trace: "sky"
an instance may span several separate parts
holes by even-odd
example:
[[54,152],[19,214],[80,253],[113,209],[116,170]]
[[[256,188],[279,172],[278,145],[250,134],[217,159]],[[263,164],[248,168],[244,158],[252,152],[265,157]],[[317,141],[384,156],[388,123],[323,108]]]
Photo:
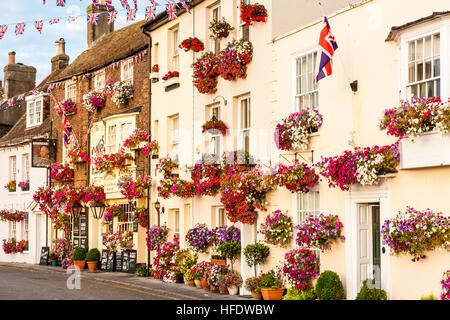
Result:
[[[66,0],[66,7],[56,7],[56,0],[47,0],[44,6],[42,0],[0,0],[0,25],[8,24],[8,29],[0,44],[0,79],[3,80],[3,67],[8,64],[8,52],[16,51],[16,63],[34,66],[37,70],[36,86],[51,72],[51,58],[55,56],[55,41],[64,38],[66,42],[66,53],[70,58],[70,64],[82,52],[87,49],[87,36],[86,7],[91,4],[91,0]],[[113,4],[116,10],[120,10],[115,25],[115,31],[133,22],[126,22],[126,13],[123,9],[119,0],[113,0]],[[136,22],[145,18],[145,7],[151,3],[147,0],[139,0]],[[62,18],[58,23],[50,25],[48,21],[44,22],[42,34],[37,31],[34,25],[35,20],[49,20],[54,18]],[[16,36],[14,32],[15,25],[20,22],[27,22],[24,34]],[[75,22],[68,22],[67,17],[72,16],[79,16]],[[133,0],[128,0],[129,5],[134,7]],[[166,3],[166,0],[158,0],[160,4]]]

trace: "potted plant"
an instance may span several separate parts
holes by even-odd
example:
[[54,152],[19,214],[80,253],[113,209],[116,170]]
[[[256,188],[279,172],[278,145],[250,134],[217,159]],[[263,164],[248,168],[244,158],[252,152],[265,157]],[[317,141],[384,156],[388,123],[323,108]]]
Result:
[[71,115],[77,112],[77,107],[75,102],[70,99],[67,99],[61,103],[56,107],[55,108],[58,114],[62,116],[63,112],[67,115]]
[[[360,291],[357,295],[356,300],[387,300],[387,294],[385,290],[379,289],[375,287],[375,280],[373,279],[367,279],[363,281],[363,285]],[[370,286],[369,281],[371,281],[372,285],[373,286]]]
[[137,277],[148,277],[149,275],[149,269],[145,263],[142,263],[137,265],[135,275]]
[[[160,65],[156,64],[152,67],[151,71],[150,78],[151,79],[153,83],[158,81],[159,77],[159,66]],[[154,81],[155,80],[157,81]]]
[[191,272],[191,270],[189,270],[184,273],[184,275],[185,283],[190,286],[195,286],[194,277]]
[[201,280],[202,274],[197,265],[196,265],[192,267],[190,271],[193,276],[194,284],[196,288],[201,289],[202,289],[202,284]]
[[170,71],[161,79],[164,81],[164,85],[166,88],[176,84],[179,83],[179,72],[177,71]]
[[107,94],[116,105],[119,106],[123,105],[131,99],[132,99],[135,91],[133,87],[129,84],[116,79],[108,81],[105,87],[105,91]]
[[251,278],[247,278],[245,282],[245,288],[249,291],[250,291],[254,300],[261,300],[261,290],[259,282],[256,277],[249,277]]
[[89,271],[94,273],[97,268],[98,261],[100,260],[100,253],[98,249],[97,248],[93,248],[89,250],[86,255],[86,259],[88,266]]
[[226,265],[226,257],[225,257],[221,255],[212,255],[211,258],[211,263],[214,264],[222,265]]
[[22,181],[18,183],[18,185],[21,189],[23,191],[29,191],[30,183],[30,181],[28,180],[24,180],[26,181]]
[[261,291],[262,297],[266,300],[281,300],[285,289],[282,282],[280,275],[276,274],[274,270],[271,270],[268,272],[260,275],[259,280]]
[[15,192],[16,190],[16,180],[14,179],[12,180],[10,180],[7,185],[3,186],[10,192]]
[[183,51],[188,52],[190,50],[192,50],[194,52],[199,52],[204,50],[205,48],[203,42],[196,37],[190,37],[190,38],[183,40],[181,44],[180,43],[179,48],[185,50]]
[[209,271],[211,267],[211,264],[203,261],[198,264],[197,263],[198,274],[199,272],[202,288],[205,290],[209,290],[209,286],[207,280],[209,276]]
[[235,29],[223,18],[222,20],[213,20],[210,24],[209,29],[211,32],[211,38],[216,39],[218,39],[227,38],[230,32],[231,31]]
[[82,247],[76,247],[73,251],[72,260],[75,266],[76,267],[81,270],[83,270],[85,266],[86,260],[86,249]]
[[256,243],[254,244],[250,244],[245,247],[244,252],[244,256],[249,267],[253,267],[255,276],[255,278],[257,274],[256,269],[256,265],[264,263],[269,255],[270,251],[269,247],[261,243]]
[[224,287],[225,283],[223,283],[223,279],[226,274],[227,274],[228,270],[227,266],[215,264],[214,263],[211,267],[209,274],[208,281],[210,288],[211,291],[217,291],[220,285]]
[[241,276],[238,271],[232,270],[225,275],[225,279],[227,286],[228,291],[230,295],[236,295],[239,293],[239,289],[242,285],[243,281]]
[[51,266],[55,266],[56,267],[58,263],[58,261],[56,257],[56,255],[54,251],[52,251],[49,253],[49,257],[51,265]]
[[343,285],[338,274],[329,270],[325,270],[327,271],[322,272],[319,277],[316,284],[315,288],[318,299],[323,300],[340,300],[344,299],[344,290]]
[[231,269],[233,269],[233,264],[234,262],[237,258],[241,251],[241,245],[239,242],[229,241],[219,245],[218,250],[221,254],[224,257],[230,260],[231,264]]

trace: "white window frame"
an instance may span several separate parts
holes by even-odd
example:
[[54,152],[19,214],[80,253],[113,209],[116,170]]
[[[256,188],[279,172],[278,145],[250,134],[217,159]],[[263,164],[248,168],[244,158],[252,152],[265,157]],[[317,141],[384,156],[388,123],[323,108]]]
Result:
[[9,224],[9,238],[14,238],[17,242],[17,222],[15,221],[10,221]]
[[[133,116],[119,117],[111,118],[104,121],[106,122],[105,126],[105,130],[106,144],[105,142],[106,153],[110,154],[119,152],[124,142],[135,129],[136,127],[136,117],[134,114]],[[128,131],[130,133],[125,135],[121,134],[122,125],[127,123],[131,124]],[[117,127],[116,128],[115,136],[114,141],[110,141],[111,138],[109,132],[109,128],[113,126]],[[111,145],[113,147],[110,149]]]
[[171,29],[170,33],[171,49],[171,64],[170,62],[171,70],[169,71],[180,71],[180,51],[179,46],[181,42],[180,34],[180,30],[179,26],[177,26],[172,29]]
[[[250,33],[251,28],[249,26],[245,26],[245,24],[240,17],[241,15],[240,10],[241,10],[239,6],[238,11],[239,30],[239,38],[240,40],[244,39],[244,28],[247,28],[248,30],[248,41],[251,41],[251,31]],[[243,0],[244,4],[251,4],[251,0]]]
[[[170,147],[170,158],[176,163],[178,163],[179,159],[180,149],[180,118],[179,114],[167,118],[170,126],[170,131],[169,133],[170,139],[169,143]],[[175,125],[175,119],[177,119],[178,126],[176,128]]]
[[16,180],[16,191],[17,189],[17,157],[15,156],[10,156],[9,159],[9,181],[14,180]]
[[[129,203],[125,204],[120,204],[120,205],[124,211],[127,221],[123,221],[117,220],[117,231],[123,232],[127,232],[129,231],[133,232],[133,228],[134,220],[133,215],[134,217],[134,210],[131,208]],[[133,207],[135,207],[137,202],[133,202]]]
[[41,94],[37,96],[30,96],[26,98],[27,107],[26,110],[26,124],[27,128],[30,128],[38,126],[42,124],[43,120],[43,114],[44,96],[45,95]]
[[[211,22],[215,20],[221,20],[222,16],[221,12],[222,8],[220,2],[219,3],[215,5],[210,8],[210,22]],[[221,44],[220,39],[215,39],[211,38],[210,41],[210,51],[217,55],[220,52],[221,48]],[[214,17],[215,13],[215,10],[217,10],[217,19]]]
[[176,235],[180,240],[180,211],[179,209],[175,209],[172,211],[174,215],[174,218],[173,223],[174,221],[173,231],[174,235]]
[[[313,85],[313,89],[304,92],[298,93],[297,88],[298,84],[297,82],[299,77],[297,71],[297,62],[301,59],[310,55],[316,54],[316,60],[318,51],[316,47],[314,49],[302,52],[293,56],[292,63],[292,81],[293,103],[292,101],[293,106],[292,108],[293,112],[297,112],[302,111],[300,107],[297,103],[297,98],[303,96],[311,95],[315,93],[317,94],[317,104],[314,109],[318,110],[320,102],[319,89],[319,84]],[[315,62],[313,59],[312,64],[312,78],[314,78],[315,66]]]
[[426,37],[438,33],[440,34],[440,92],[442,101],[448,101],[450,94],[450,59],[448,58],[450,53],[450,17],[446,17],[427,23],[412,27],[406,31],[402,32],[398,39],[399,51],[399,75],[399,85],[400,99],[408,101],[407,88],[409,80],[408,67],[408,43],[411,41]]
[[[247,151],[251,154],[251,127],[252,123],[251,118],[251,98],[250,95],[239,98],[238,103],[238,119],[239,131],[238,146],[238,150]],[[247,116],[249,120],[249,126],[244,128],[242,126],[242,102],[247,99],[247,107],[248,105],[247,112]],[[249,141],[248,150],[245,150],[245,136],[248,136]]]
[[24,153],[26,154],[22,154],[22,178],[21,176],[22,181],[30,180],[30,154],[28,153]]
[[[297,193],[293,195],[294,211],[296,214],[295,218],[298,226],[302,225],[303,221],[312,214],[316,217],[321,213],[320,208],[320,192],[316,187],[307,193]],[[305,197],[309,197],[313,194],[313,199],[312,203],[313,205],[313,209],[307,208],[305,209],[303,206],[303,200]],[[319,248],[311,247],[310,249],[320,260],[320,252],[321,252]],[[317,204],[316,197],[318,197],[318,202]]]
[[121,81],[127,83],[131,85],[133,85],[134,77],[134,67],[133,60],[132,58],[121,62]]
[[[209,135],[209,154],[213,155],[214,154],[215,155],[217,159],[221,156],[222,144],[222,136],[221,132],[217,132],[219,133]],[[214,105],[209,108],[209,112],[210,118],[211,120],[213,116],[216,116],[217,120],[221,120],[221,116],[220,118],[221,113],[220,104],[217,105]],[[217,146],[217,151],[216,149]]]
[[65,85],[65,100],[71,99],[71,100],[75,102],[76,101],[77,91],[77,86],[76,82],[67,82]]
[[217,227],[224,227],[228,226],[228,221],[226,213],[224,207],[216,207],[216,223]]
[[104,90],[106,83],[106,77],[105,72],[100,72],[94,76],[94,90],[98,92],[100,92]]
[[[22,222],[22,240],[29,241],[29,215],[30,214],[26,213]],[[29,247],[29,245],[28,244],[28,249],[24,251],[28,251]]]

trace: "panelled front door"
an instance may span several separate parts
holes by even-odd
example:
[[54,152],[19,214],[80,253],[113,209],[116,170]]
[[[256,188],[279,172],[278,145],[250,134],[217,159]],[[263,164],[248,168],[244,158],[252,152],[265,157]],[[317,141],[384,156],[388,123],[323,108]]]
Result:
[[72,229],[73,231],[73,246],[74,248],[80,246],[86,249],[87,251],[88,247],[88,217],[86,211],[79,213],[79,216],[73,219]]
[[375,286],[380,288],[381,278],[381,252],[380,243],[381,239],[380,230],[380,208],[379,204],[360,204],[358,207],[358,225],[357,255],[358,289],[358,293],[362,285],[362,282],[368,278],[372,278],[376,280]]

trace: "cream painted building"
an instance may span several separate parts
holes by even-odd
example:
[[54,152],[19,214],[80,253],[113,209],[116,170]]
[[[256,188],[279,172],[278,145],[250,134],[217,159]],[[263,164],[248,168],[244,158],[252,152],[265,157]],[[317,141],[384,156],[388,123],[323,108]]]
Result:
[[[152,84],[152,135],[161,144],[160,157],[167,155],[178,158],[180,178],[189,180],[190,170],[203,154],[224,152],[247,148],[258,164],[265,168],[280,163],[289,164],[296,157],[310,163],[318,162],[321,156],[334,156],[352,148],[348,143],[359,146],[387,145],[397,141],[377,127],[385,109],[399,106],[399,101],[424,88],[427,96],[438,96],[447,101],[450,93],[450,17],[447,0],[429,2],[392,0],[352,1],[324,1],[324,9],[339,47],[334,59],[333,75],[313,85],[314,62],[322,19],[320,8],[308,1],[258,1],[269,10],[267,23],[257,23],[248,30],[240,24],[238,1],[195,1],[190,14],[182,13],[174,22],[161,15],[144,27],[152,38],[152,65],[159,64],[160,77],[170,71],[180,71],[179,84],[170,86],[161,80]],[[331,251],[320,253],[321,271],[332,270],[338,273],[345,287],[347,299],[354,299],[372,266],[378,266],[377,276],[390,299],[419,299],[431,292],[439,296],[441,275],[450,266],[450,252],[430,252],[424,261],[412,262],[410,256],[391,256],[388,247],[383,244],[378,231],[383,222],[410,206],[420,210],[428,208],[448,215],[450,207],[447,199],[450,189],[449,135],[428,134],[412,144],[406,140],[401,142],[401,164],[398,173],[380,178],[379,184],[372,186],[355,185],[347,192],[329,188],[325,178],[311,193],[294,195],[282,188],[268,195],[269,206],[267,212],[259,212],[258,222],[253,226],[237,224],[242,233],[242,247],[262,238],[256,231],[266,215],[279,209],[293,216],[295,224],[300,224],[304,216],[311,213],[338,214],[343,222],[346,240],[334,244]],[[219,78],[218,91],[213,94],[200,94],[192,85],[192,64],[202,53],[185,52],[177,48],[183,39],[195,36],[204,41],[207,51],[213,51],[218,44],[209,40],[208,23],[216,16],[223,17],[235,28],[229,37],[219,43],[222,49],[228,42],[248,37],[254,48],[253,60],[248,67],[248,78],[229,82]],[[197,223],[205,223],[211,228],[227,223],[219,196],[188,199],[172,198],[168,200],[159,199],[166,212],[161,215],[161,223],[168,223],[171,234],[179,234],[183,245],[186,231]],[[298,153],[279,151],[274,143],[273,134],[276,124],[293,112],[315,106],[324,117],[324,125],[311,137],[308,151]],[[421,43],[431,43],[430,53],[416,64],[432,62],[435,71],[416,82],[408,79],[408,49]],[[214,114],[231,128],[226,138],[202,134],[201,126]],[[271,247],[270,260],[261,268],[266,271],[276,266],[290,248]],[[254,275],[241,258],[235,265],[244,278]],[[349,84],[355,81],[359,84],[357,90],[353,91]],[[152,203],[157,199],[157,190],[153,186]],[[152,180],[159,181],[163,177],[157,174]],[[208,260],[209,255],[201,255],[199,259]],[[305,84],[298,87],[299,78]],[[157,220],[154,212],[152,222]]]

